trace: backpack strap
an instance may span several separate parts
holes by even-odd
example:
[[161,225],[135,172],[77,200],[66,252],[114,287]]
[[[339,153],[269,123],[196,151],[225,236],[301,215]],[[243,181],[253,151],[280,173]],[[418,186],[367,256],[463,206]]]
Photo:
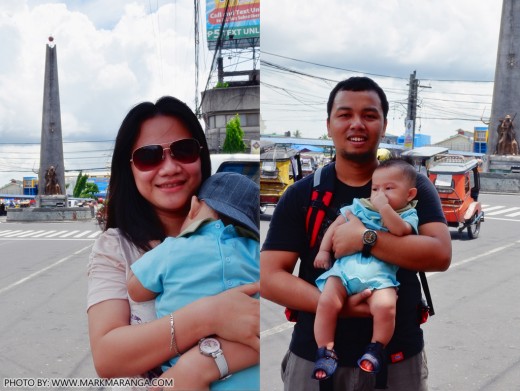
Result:
[[[315,247],[322,225],[324,219],[327,214],[327,210],[331,203],[333,195],[335,180],[335,163],[331,163],[325,166],[320,167],[314,172],[313,183],[313,188],[307,211],[305,223],[305,227],[311,250]],[[293,322],[297,322],[298,316],[298,311],[289,308],[285,308],[285,315],[288,321]]]
[[[431,296],[426,276],[425,272],[419,272],[419,276],[420,278],[421,284],[426,300],[427,304],[427,308],[426,309],[430,317],[431,316],[435,315],[435,313]],[[426,321],[425,319],[424,322]]]
[[309,239],[310,248],[312,249],[316,244],[317,240],[324,218],[333,198],[335,179],[335,164],[333,163],[317,169],[314,174],[313,183],[313,190],[311,194],[311,198],[306,217],[306,229]]

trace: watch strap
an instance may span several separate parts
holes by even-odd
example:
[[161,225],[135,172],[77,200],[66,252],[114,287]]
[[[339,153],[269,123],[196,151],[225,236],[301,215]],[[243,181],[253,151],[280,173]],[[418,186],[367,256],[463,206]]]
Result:
[[367,257],[370,255],[373,244],[364,244],[363,247],[362,252],[362,256]]
[[220,373],[220,380],[226,379],[226,378],[230,376],[229,374],[229,370],[227,362],[221,349],[220,351],[219,351],[213,355],[213,357],[218,368]]

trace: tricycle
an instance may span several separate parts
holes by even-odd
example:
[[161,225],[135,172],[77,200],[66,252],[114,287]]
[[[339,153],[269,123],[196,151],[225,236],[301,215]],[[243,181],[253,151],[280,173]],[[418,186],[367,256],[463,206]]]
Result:
[[435,186],[438,191],[444,213],[449,226],[458,228],[459,233],[467,229],[469,239],[474,239],[478,237],[480,230],[480,226],[484,219],[484,215],[481,204],[478,200],[480,186],[479,161],[474,158],[469,158],[459,155],[446,155],[436,155],[430,164],[429,171],[429,178]]
[[449,227],[457,228],[460,234],[466,229],[470,239],[476,239],[480,232],[480,226],[484,219],[484,214],[481,204],[478,200],[480,188],[479,160],[471,156],[464,156],[460,154],[450,154],[447,148],[441,147],[421,147],[401,153],[402,157],[410,159],[415,163],[417,171],[425,173],[436,188],[440,198],[443,211]]
[[293,149],[274,145],[271,149],[262,153],[260,157],[261,166],[260,175],[260,212],[265,213],[267,206],[275,206],[280,198],[287,188],[297,180],[301,178],[301,165],[299,152]]

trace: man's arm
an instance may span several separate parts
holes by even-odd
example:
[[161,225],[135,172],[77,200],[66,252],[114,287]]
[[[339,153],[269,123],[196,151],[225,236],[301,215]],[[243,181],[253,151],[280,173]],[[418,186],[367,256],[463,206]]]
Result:
[[298,254],[293,252],[267,250],[260,253],[260,276],[261,281],[260,290],[261,296],[276,303],[296,310],[300,310],[312,313],[316,311],[320,293],[317,287],[292,274],[298,259]]
[[[378,232],[378,238],[371,253],[377,258],[410,270],[425,271],[446,271],[451,264],[451,237],[447,226],[440,222],[431,222],[419,226],[419,235],[408,235],[399,237],[386,232]],[[347,212],[347,222],[336,229],[333,238],[334,249],[336,258],[363,250],[362,235],[365,228],[361,221],[351,213]]]
[[451,262],[452,252],[451,237],[448,228],[444,223],[435,222],[419,225],[419,235],[409,235],[402,237],[397,237],[389,233],[383,233],[379,236],[375,246],[372,250],[373,255],[388,262],[410,270],[425,271],[446,271],[449,267]]
[[[298,254],[292,252],[278,251],[262,251],[260,255],[261,285],[260,291],[262,297],[283,306],[296,310],[315,313],[317,308],[320,292],[317,287],[292,274],[298,258]],[[348,297],[343,310],[340,316],[345,316],[362,317],[371,316],[368,306],[365,301],[371,294],[370,289]]]

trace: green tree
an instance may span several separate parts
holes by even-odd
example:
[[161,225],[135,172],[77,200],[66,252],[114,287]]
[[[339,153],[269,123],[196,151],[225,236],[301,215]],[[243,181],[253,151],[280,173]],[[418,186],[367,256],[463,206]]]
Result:
[[79,197],[82,198],[96,198],[95,194],[99,193],[99,189],[97,185],[97,184],[90,182],[86,182],[85,186],[82,192]]
[[319,139],[326,140],[330,139],[328,138],[330,137],[326,134],[323,134],[323,135],[319,137]]
[[80,171],[77,178],[75,186],[73,192],[73,197],[78,198],[80,197],[86,186],[88,176],[87,174],[83,175],[81,170]]
[[295,130],[294,135],[293,137],[297,138],[301,138],[302,136],[301,132],[299,130]]
[[240,122],[240,118],[237,113],[232,119],[230,119],[226,126],[226,136],[223,147],[223,152],[228,153],[236,153],[245,152],[246,146],[243,140],[244,134]]

